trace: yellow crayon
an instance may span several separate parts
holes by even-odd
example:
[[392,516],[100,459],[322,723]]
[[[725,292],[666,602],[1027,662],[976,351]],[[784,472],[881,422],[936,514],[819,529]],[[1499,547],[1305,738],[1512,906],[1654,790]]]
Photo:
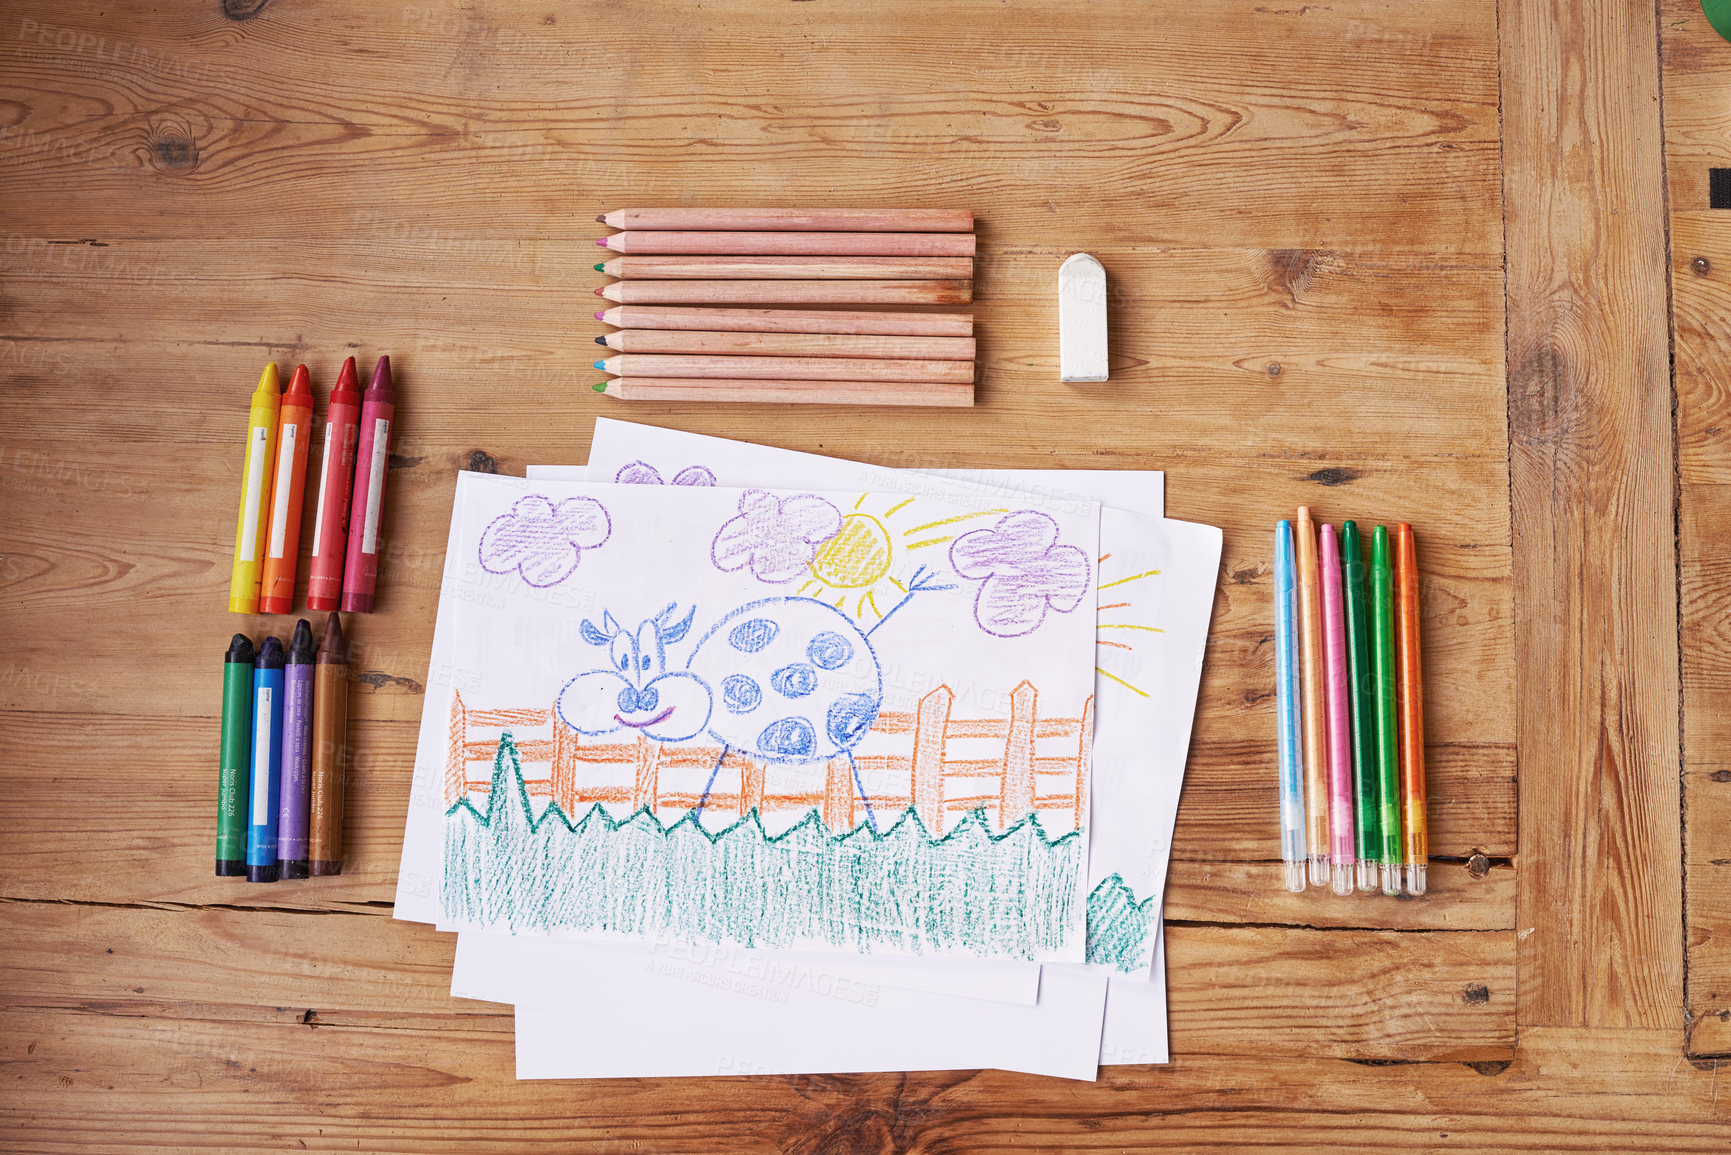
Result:
[[276,433],[281,402],[281,392],[277,368],[273,361],[265,367],[251,401],[243,478],[243,489],[238,517],[229,606],[230,612],[257,613],[259,604],[264,541],[263,533],[272,493]]

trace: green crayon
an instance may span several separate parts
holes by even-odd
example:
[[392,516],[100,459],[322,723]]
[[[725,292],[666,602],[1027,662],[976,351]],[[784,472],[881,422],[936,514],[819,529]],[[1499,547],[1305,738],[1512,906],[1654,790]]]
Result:
[[1393,602],[1393,580],[1388,529],[1379,525],[1373,530],[1369,568],[1369,603],[1371,666],[1375,692],[1376,749],[1381,843],[1379,858],[1383,868],[1383,893],[1399,895],[1403,849],[1401,841],[1400,801]]
[[1382,835],[1375,707],[1375,683],[1372,669],[1365,569],[1359,531],[1354,520],[1343,524],[1341,541],[1345,602],[1356,827],[1355,851],[1358,862],[1357,887],[1363,892],[1377,889],[1377,865],[1382,859]]
[[245,874],[246,824],[246,804],[249,788],[252,735],[252,709],[254,646],[244,634],[235,634],[225,656],[222,708],[215,871],[217,876],[241,876]]

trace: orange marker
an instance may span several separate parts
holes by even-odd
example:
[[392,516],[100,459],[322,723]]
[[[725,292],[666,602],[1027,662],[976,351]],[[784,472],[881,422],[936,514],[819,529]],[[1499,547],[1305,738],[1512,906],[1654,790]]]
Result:
[[1326,743],[1321,597],[1317,531],[1308,507],[1298,507],[1295,534],[1298,565],[1296,586],[1298,614],[1306,808],[1311,886],[1324,887],[1330,885],[1330,813],[1329,776]]
[[1395,602],[1397,693],[1399,724],[1399,764],[1402,799],[1403,835],[1407,893],[1414,895],[1425,894],[1428,857],[1422,680],[1419,634],[1420,630],[1419,583],[1414,532],[1410,524],[1399,523],[1395,533]]
[[271,508],[262,574],[259,608],[261,613],[286,614],[293,611],[303,497],[314,401],[305,364],[297,366],[281,403]]

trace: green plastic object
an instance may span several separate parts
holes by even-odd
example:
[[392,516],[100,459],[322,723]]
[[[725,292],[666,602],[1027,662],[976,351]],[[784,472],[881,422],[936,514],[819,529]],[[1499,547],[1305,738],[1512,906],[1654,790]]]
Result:
[[1722,38],[1731,41],[1731,0],[1702,0],[1702,9],[1709,22]]

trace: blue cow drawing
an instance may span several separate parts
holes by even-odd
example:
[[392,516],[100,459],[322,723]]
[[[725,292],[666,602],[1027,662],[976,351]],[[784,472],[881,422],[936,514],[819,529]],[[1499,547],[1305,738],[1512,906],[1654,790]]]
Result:
[[[724,615],[694,645],[682,669],[670,668],[666,651],[688,637],[696,609],[679,618],[673,603],[631,631],[605,612],[600,627],[585,619],[579,630],[587,643],[608,649],[609,665],[577,675],[560,691],[558,716],[579,734],[598,735],[629,729],[663,742],[682,742],[705,732],[723,747],[697,808],[700,813],[729,750],[738,750],[773,764],[812,764],[851,754],[878,718],[883,696],[881,670],[868,636],[838,608],[807,597],[776,597],[747,602]],[[852,776],[873,829],[875,818],[855,765]]]

